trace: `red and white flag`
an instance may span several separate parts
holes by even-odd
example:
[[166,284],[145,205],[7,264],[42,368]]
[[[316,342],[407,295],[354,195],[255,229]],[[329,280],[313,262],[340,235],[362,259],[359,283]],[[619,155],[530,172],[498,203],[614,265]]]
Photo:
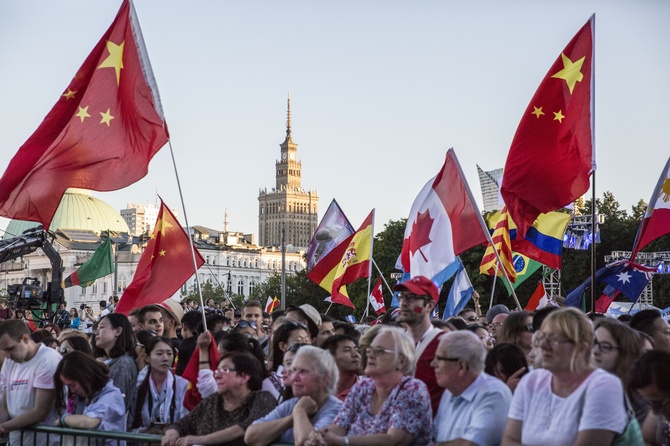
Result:
[[277,297],[268,297],[264,311],[268,313],[272,313],[276,308],[278,308],[280,303]]
[[371,305],[377,314],[386,313],[385,305],[383,297],[382,288],[382,279],[383,278],[379,277],[370,295],[369,296],[369,300]]
[[554,300],[549,298],[546,293],[543,283],[540,281],[537,287],[530,298],[524,310],[529,311],[533,311],[537,309],[543,308],[547,306],[557,306]]
[[[458,267],[456,256],[468,249],[487,242],[486,236],[480,222],[481,217],[468,192],[468,187],[453,149],[448,149],[445,162],[437,176],[428,181],[415,200],[408,216],[401,253],[396,266],[413,277],[421,275],[441,284],[455,273]],[[451,264],[453,268],[448,274],[443,273]],[[440,279],[438,275],[446,275]]]
[[634,262],[637,253],[652,241],[664,235],[670,233],[670,159],[668,159],[650,199],[648,206],[637,233],[630,260]]

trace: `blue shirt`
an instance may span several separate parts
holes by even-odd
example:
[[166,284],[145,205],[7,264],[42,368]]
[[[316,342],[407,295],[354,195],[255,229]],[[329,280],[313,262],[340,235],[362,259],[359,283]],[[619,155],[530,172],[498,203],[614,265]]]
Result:
[[[330,425],[338,413],[343,404],[339,399],[331,395],[320,409],[311,417],[310,422],[314,425],[314,429],[322,429]],[[282,403],[271,412],[264,417],[257,420],[252,424],[278,420],[285,417],[290,416],[299,399],[297,397],[288,400]],[[294,435],[293,428],[290,428],[281,434],[279,438],[275,441],[279,443],[294,443]]]
[[512,398],[512,394],[506,384],[496,378],[482,372],[469,387],[458,396],[453,396],[449,390],[445,388],[433,425],[433,434],[435,442],[442,442],[460,439],[468,440],[481,446],[498,445],[502,438]]
[[[124,399],[119,389],[113,383],[111,378],[104,387],[97,393],[93,397],[91,401],[83,410],[82,414],[94,418],[100,419],[101,421],[96,430],[126,432],[126,412]],[[106,439],[104,445],[117,445],[117,440]]]

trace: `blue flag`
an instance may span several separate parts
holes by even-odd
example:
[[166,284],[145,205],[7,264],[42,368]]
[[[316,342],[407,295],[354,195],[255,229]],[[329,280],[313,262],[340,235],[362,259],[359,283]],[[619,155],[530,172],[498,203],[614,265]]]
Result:
[[[626,260],[621,260],[612,263],[597,271],[596,278],[596,283],[604,283],[626,295],[633,302],[635,302],[655,271],[655,268],[648,267],[636,264]],[[577,307],[580,305],[581,297],[585,291],[591,284],[591,278],[588,278],[584,283],[570,292],[566,298],[565,303],[568,306]]]
[[467,272],[459,258],[457,258],[458,265],[458,269],[448,296],[445,310],[443,315],[443,319],[447,319],[448,317],[455,316],[464,309],[466,304],[471,298],[474,292],[474,289],[467,274]]

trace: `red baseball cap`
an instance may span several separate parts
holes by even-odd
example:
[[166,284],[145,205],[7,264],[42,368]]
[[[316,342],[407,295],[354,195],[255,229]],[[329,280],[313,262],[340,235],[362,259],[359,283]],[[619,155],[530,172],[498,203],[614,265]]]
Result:
[[437,303],[439,299],[439,290],[433,281],[423,276],[416,276],[404,282],[394,286],[394,291],[408,291],[419,296],[430,296],[435,303]]

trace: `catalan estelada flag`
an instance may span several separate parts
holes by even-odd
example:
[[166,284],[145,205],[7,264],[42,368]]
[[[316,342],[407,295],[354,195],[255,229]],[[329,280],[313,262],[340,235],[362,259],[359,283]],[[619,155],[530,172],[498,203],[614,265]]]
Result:
[[496,250],[500,259],[500,263],[499,268],[504,268],[511,282],[515,282],[517,274],[512,263],[513,258],[511,244],[509,228],[509,215],[505,207],[503,209],[492,236],[493,245],[488,246],[482,259],[480,267],[480,274],[494,275],[498,260],[494,250]]

